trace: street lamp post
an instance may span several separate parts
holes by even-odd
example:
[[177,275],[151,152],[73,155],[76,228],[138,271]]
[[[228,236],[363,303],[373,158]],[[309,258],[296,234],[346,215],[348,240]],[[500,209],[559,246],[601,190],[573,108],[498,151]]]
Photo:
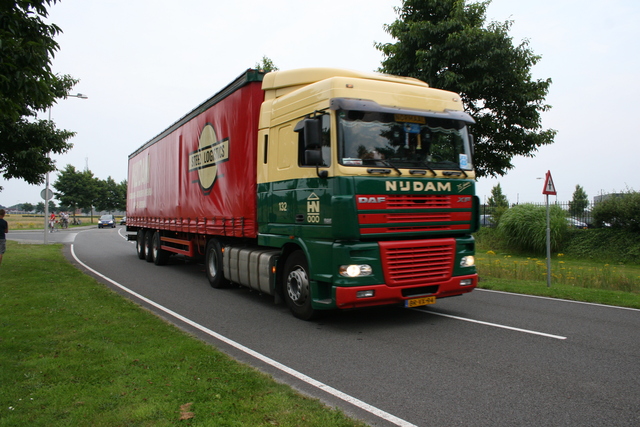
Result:
[[[44,197],[45,201],[44,220],[44,236],[43,241],[45,245],[48,244],[48,238],[49,212],[49,200],[53,197],[50,197],[49,180],[49,172],[47,172],[45,179],[45,186]],[[67,94],[64,98],[73,97],[83,99],[88,99],[88,96],[81,93],[74,94]],[[48,120],[51,121],[51,107],[49,107]]]

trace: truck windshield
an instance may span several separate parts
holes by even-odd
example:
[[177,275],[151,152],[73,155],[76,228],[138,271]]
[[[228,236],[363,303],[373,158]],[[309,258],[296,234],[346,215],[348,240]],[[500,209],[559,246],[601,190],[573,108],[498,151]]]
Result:
[[472,169],[469,141],[466,125],[463,121],[422,116],[349,110],[338,110],[339,159],[343,166],[384,166],[398,168],[460,169],[467,170]]

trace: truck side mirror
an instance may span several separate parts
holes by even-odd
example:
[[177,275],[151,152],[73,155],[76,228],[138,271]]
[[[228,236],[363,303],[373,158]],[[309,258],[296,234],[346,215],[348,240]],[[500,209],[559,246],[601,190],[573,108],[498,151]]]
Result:
[[322,121],[318,118],[307,118],[299,122],[298,122],[294,129],[299,135],[300,163],[306,166],[323,166],[321,147],[322,149]]
[[323,166],[322,151],[318,149],[307,149],[304,154],[305,158],[305,165],[310,166]]
[[305,166],[315,166],[318,176],[325,179],[328,175],[328,171],[319,171],[319,167],[324,165],[322,153],[322,122],[321,118],[307,118],[297,123],[294,129],[299,135],[299,157],[300,163]]
[[317,149],[321,148],[322,144],[322,122],[318,117],[313,119],[306,119],[303,121],[304,125],[304,129],[305,149]]
[[294,131],[298,133],[302,132],[302,137],[304,140],[304,149],[316,149],[321,147],[322,143],[322,123],[320,118],[306,118],[296,124]]

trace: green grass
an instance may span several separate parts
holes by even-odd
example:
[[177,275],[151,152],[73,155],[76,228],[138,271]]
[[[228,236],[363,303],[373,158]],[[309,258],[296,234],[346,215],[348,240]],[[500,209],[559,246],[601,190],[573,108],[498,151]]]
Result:
[[567,285],[552,284],[551,288],[547,286],[546,282],[536,281],[506,279],[502,278],[481,277],[479,288],[508,292],[562,299],[631,308],[640,309],[640,295],[621,291],[611,291],[585,288]]
[[59,245],[22,245],[9,240],[0,273],[0,426],[49,426],[53,425],[136,426],[198,425],[203,426],[361,426],[365,425],[298,393],[250,367],[239,363],[207,344],[185,333],[77,270],[64,259]]
[[[572,235],[566,253],[553,254],[551,262],[551,287],[547,287],[547,264],[545,255],[528,255],[509,249],[496,230],[484,229],[476,234],[477,244],[476,262],[482,288],[603,304],[614,305],[640,309],[640,264],[627,262],[633,257],[625,257],[636,244],[632,241],[622,245],[622,250],[616,247],[609,250],[602,248],[604,242],[614,241],[621,243],[621,236],[616,233],[599,230],[577,230]],[[590,253],[589,258],[581,253]]]

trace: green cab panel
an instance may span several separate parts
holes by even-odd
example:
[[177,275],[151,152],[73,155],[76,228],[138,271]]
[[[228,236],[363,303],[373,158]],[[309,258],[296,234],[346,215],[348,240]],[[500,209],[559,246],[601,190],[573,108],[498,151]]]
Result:
[[377,178],[354,176],[355,177],[310,178],[258,184],[258,205],[259,233],[287,235],[319,239],[373,240],[407,238],[419,238],[427,236],[460,236],[477,231],[479,202],[476,196],[474,181],[465,179],[431,179],[420,177]]

